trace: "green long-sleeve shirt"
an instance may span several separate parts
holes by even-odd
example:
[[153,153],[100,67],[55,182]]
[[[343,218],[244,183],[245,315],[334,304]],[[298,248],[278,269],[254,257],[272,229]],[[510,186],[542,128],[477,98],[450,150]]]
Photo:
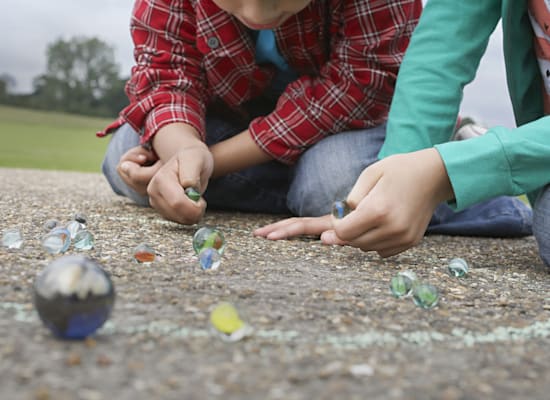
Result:
[[[550,182],[550,116],[544,118],[542,96],[542,79],[533,47],[533,30],[527,14],[527,0],[430,0],[424,10],[401,67],[389,116],[387,138],[379,154],[380,158],[397,153],[409,152],[434,146],[441,155],[455,193],[455,207],[460,209],[497,195],[515,195],[527,193],[532,204],[540,188]],[[499,20],[502,20],[504,53],[508,88],[518,128],[493,127],[483,136],[469,140],[449,142],[455,123],[465,85],[473,80],[489,39]],[[494,101],[491,93],[486,93],[486,102]]]

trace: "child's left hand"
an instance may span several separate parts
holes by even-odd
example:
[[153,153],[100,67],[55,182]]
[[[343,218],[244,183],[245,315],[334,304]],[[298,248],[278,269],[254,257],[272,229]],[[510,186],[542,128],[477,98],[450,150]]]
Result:
[[117,172],[125,183],[136,192],[142,195],[146,195],[149,182],[162,166],[162,162],[156,157],[152,151],[148,150],[141,146],[137,146],[127,151],[121,158],[117,166]]

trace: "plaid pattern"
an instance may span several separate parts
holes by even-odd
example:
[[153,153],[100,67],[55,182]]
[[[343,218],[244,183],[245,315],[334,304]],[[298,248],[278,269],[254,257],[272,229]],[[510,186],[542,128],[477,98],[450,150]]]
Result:
[[[305,149],[330,134],[375,126],[386,120],[399,66],[422,9],[422,0],[312,0],[308,6],[275,30],[276,41],[281,54],[300,77],[289,85],[280,97],[274,110],[270,114],[251,120],[248,130],[258,145],[274,158],[285,163],[293,163]],[[164,125],[176,122],[188,123],[204,136],[205,110],[212,101],[220,101],[237,111],[246,102],[260,96],[269,86],[276,70],[270,65],[256,65],[254,43],[248,29],[235,18],[217,7],[211,0],[136,0],[131,23],[131,31],[135,46],[136,64],[126,88],[130,103],[120,114],[119,119],[97,135],[102,137],[126,122],[142,135],[141,142],[146,143]]]

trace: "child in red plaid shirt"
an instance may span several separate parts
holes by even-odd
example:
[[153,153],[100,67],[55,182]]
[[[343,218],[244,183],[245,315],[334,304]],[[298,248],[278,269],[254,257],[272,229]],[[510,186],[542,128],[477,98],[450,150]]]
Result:
[[[323,215],[329,211],[333,201],[346,195],[363,169],[375,161],[385,136],[385,124],[399,66],[422,9],[422,0],[383,1],[355,0],[136,0],[131,25],[136,62],[126,88],[130,103],[100,136],[113,133],[103,165],[103,171],[115,192],[130,198],[140,205],[150,205],[166,218],[184,224],[196,223],[204,213],[206,206],[245,211],[287,213],[303,216]],[[197,203],[189,199],[183,190],[189,187],[196,187],[203,195]]]

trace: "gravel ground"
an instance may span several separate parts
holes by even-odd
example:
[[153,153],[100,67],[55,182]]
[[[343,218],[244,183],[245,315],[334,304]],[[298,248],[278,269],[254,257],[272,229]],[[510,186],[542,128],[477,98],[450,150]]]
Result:
[[[151,210],[141,209],[112,194],[100,174],[0,169],[0,229],[18,226],[27,238],[21,250],[0,250],[0,399],[332,399],[547,399],[550,388],[550,277],[538,258],[534,238],[499,239],[429,236],[415,249],[385,260],[352,248],[328,247],[311,238],[274,242],[252,237],[252,229],[280,218],[276,216],[208,211],[202,224],[219,226],[229,242],[219,271],[200,271],[190,242],[197,226],[181,226],[162,220]],[[52,218],[67,221],[77,212],[86,213],[97,245],[86,254],[100,262],[111,275],[118,293],[112,318],[95,336],[84,341],[56,340],[41,324],[32,307],[31,286],[37,273],[54,258],[40,249],[43,222]],[[440,305],[431,310],[420,309],[409,299],[394,299],[389,293],[388,282],[396,272],[411,268],[422,279],[436,285],[441,293]],[[222,299],[234,303],[254,328],[254,335],[237,343],[222,342],[208,326],[209,311]],[[161,256],[149,266],[132,261],[132,248],[146,240]],[[472,267],[469,275],[461,279],[448,276],[445,264],[453,257],[464,257]]]

